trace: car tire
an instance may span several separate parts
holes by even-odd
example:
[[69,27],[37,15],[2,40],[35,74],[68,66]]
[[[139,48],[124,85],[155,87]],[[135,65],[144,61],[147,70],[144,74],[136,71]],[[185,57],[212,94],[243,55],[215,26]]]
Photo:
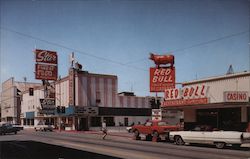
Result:
[[152,136],[153,135],[149,134],[147,135],[146,136],[146,141],[151,141],[152,140]]
[[135,140],[140,140],[140,134],[138,130],[135,130],[134,132],[134,136]]
[[216,142],[215,144],[216,148],[220,149],[224,148],[226,144],[223,142]]
[[176,145],[184,145],[185,143],[181,137],[182,136],[175,136],[174,138]]
[[17,131],[15,131],[14,134],[17,134]]

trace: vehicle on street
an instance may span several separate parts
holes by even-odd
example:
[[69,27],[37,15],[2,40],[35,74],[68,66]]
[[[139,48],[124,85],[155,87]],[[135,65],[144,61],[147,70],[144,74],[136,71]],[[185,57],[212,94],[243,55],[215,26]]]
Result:
[[53,131],[54,127],[53,125],[47,125],[43,122],[40,122],[34,127],[35,131]]
[[178,145],[183,145],[186,143],[191,143],[206,144],[210,144],[214,145],[218,148],[223,148],[227,145],[231,145],[235,147],[239,147],[244,143],[250,143],[250,133],[246,132],[228,131],[218,131],[204,129],[197,127],[193,130],[189,131],[173,131],[169,133],[169,138],[170,140],[175,142]]
[[136,125],[132,126],[132,132],[134,133],[134,137],[136,140],[140,140],[141,138],[140,136],[141,134],[146,135],[146,140],[159,140],[164,139],[168,140],[169,136],[169,132],[172,131],[176,131],[180,130],[180,126],[176,125],[170,125],[166,123],[168,122],[162,121],[149,121],[144,124],[138,125]]
[[127,132],[132,133],[132,126],[127,126],[129,127],[126,127]]
[[12,126],[14,125],[7,123],[3,123],[5,124],[1,124],[0,127],[0,135],[3,135],[11,133],[17,134],[18,130],[19,131],[21,130],[15,127]]
[[12,126],[17,129],[19,130],[19,131],[24,129],[23,126],[17,124],[13,124]]

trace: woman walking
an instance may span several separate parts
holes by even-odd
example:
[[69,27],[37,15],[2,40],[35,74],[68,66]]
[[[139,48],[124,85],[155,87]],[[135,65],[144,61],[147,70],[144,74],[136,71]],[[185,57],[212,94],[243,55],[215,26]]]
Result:
[[106,120],[103,120],[102,125],[102,129],[103,135],[102,139],[104,140],[107,135],[107,129],[106,124]]

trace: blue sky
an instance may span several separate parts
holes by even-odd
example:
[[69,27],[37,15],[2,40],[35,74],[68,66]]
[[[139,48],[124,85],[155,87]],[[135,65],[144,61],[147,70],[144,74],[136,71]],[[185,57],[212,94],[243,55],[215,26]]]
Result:
[[23,81],[23,77],[27,77],[28,81],[39,82],[34,76],[34,56],[32,52],[35,48],[58,51],[59,60],[59,75],[67,76],[69,65],[68,55],[74,51],[77,59],[83,66],[84,70],[94,73],[109,74],[117,75],[119,91],[133,91],[139,96],[149,95],[149,67],[154,66],[153,62],[148,59],[150,51],[160,54],[165,54],[170,52],[175,56],[176,78],[177,82],[181,82],[225,74],[230,64],[232,64],[235,72],[249,70],[249,4],[249,0],[137,0],[96,0],[92,1],[70,0],[0,0],[0,83],[13,76],[17,81]]

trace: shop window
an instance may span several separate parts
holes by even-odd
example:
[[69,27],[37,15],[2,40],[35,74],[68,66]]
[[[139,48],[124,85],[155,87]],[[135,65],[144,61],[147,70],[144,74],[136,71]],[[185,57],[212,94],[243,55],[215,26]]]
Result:
[[104,120],[106,120],[106,125],[109,126],[115,126],[114,117],[104,117]]
[[101,126],[101,117],[91,117],[91,126],[93,127],[97,127]]

